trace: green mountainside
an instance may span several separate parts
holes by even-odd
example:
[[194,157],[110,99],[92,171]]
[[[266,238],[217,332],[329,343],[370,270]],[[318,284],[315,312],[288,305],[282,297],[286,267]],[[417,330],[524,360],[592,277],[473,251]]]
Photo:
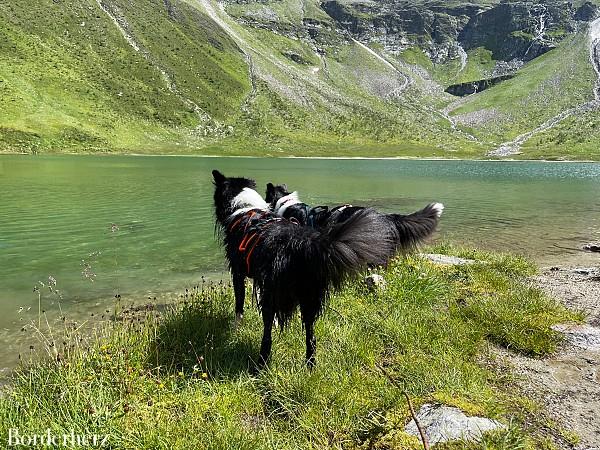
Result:
[[222,4],[211,0],[38,0],[29,2],[0,2],[0,151],[43,152],[103,152],[277,155],[491,157],[570,159],[600,159],[600,103],[598,94],[600,69],[600,8],[592,2],[532,1],[330,0],[230,0]]

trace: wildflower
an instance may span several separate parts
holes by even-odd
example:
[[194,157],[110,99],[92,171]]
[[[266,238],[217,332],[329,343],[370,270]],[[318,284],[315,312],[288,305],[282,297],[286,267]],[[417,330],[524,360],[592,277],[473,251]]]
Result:
[[205,379],[209,378],[208,377],[208,374],[205,372],[202,373],[202,378]]

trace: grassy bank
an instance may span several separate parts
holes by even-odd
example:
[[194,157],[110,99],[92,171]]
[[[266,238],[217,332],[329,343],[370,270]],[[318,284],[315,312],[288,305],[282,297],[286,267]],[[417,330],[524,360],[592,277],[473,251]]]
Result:
[[[560,339],[549,327],[554,323],[579,318],[522,281],[535,268],[521,258],[442,248],[435,249],[478,259],[479,263],[466,266],[441,267],[415,257],[397,260],[384,274],[388,285],[384,292],[372,293],[357,281],[332,298],[317,327],[318,367],[310,373],[303,364],[304,347],[300,321],[294,320],[290,329],[275,334],[271,365],[256,376],[251,374],[252,359],[257,357],[262,325],[256,308],[249,308],[242,324],[236,329],[232,323],[233,295],[227,285],[203,285],[187,293],[173,308],[158,316],[147,314],[130,315],[123,313],[96,337],[83,337],[73,330],[64,342],[53,343],[49,333],[49,356],[46,361],[29,363],[15,373],[11,386],[0,400],[0,441],[6,442],[9,428],[18,428],[21,433],[44,432],[48,427],[56,434],[69,433],[72,429],[86,434],[107,434],[112,448],[419,448],[419,440],[403,433],[404,426],[410,414],[400,388],[405,389],[416,405],[432,401],[458,406],[468,413],[496,418],[508,425],[508,430],[488,436],[474,448],[552,448],[551,439],[569,435],[552,426],[535,404],[514,389],[509,371],[495,360],[494,351],[498,346],[536,357],[552,353]],[[466,448],[464,443],[458,443],[437,448]],[[383,367],[396,384],[392,384],[378,367]]]

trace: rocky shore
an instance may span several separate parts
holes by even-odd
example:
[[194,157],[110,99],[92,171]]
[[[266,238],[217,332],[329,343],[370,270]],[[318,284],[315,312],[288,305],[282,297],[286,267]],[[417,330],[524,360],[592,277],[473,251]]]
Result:
[[545,291],[548,295],[560,300],[571,309],[583,312],[585,316],[585,324],[574,326],[554,326],[557,331],[565,333],[565,341],[554,355],[543,359],[533,359],[512,352],[502,351],[502,358],[513,368],[519,379],[518,383],[526,394],[540,401],[545,407],[550,420],[556,420],[564,430],[566,436],[572,435],[572,439],[565,438],[559,443],[561,448],[584,450],[600,449],[600,267],[580,268],[565,268],[554,267],[541,270],[540,274],[530,279],[532,283]]

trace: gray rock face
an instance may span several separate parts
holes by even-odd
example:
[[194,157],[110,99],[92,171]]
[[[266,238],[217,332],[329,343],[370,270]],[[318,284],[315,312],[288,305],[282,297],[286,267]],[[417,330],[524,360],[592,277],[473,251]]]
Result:
[[465,49],[484,47],[492,51],[493,58],[497,60],[509,61],[516,58],[528,61],[546,52],[554,47],[557,41],[556,36],[561,34],[573,32],[576,28],[576,13],[569,3],[547,1],[539,4],[527,2],[509,2],[500,4],[472,18],[467,25],[461,32],[459,38]]
[[598,16],[599,8],[595,5],[589,1],[580,6],[577,10],[575,14],[575,19],[581,21],[586,21],[586,22],[594,20]]
[[383,46],[389,53],[395,53],[412,46],[418,46],[423,49],[434,62],[441,62],[458,57],[458,48],[456,41],[459,32],[467,23],[470,17],[481,11],[480,7],[469,4],[457,6],[449,6],[441,8],[433,5],[425,7],[414,2],[399,0],[376,2],[365,2],[347,3],[342,0],[330,0],[322,3],[322,7],[329,16],[337,23],[339,27],[348,31],[360,41],[369,42],[376,42]]
[[[506,429],[505,425],[497,421],[480,417],[469,417],[457,408],[440,405],[424,404],[417,413],[417,418],[425,432],[430,444],[462,439],[472,441],[476,441],[480,439],[483,433],[499,429]],[[404,431],[409,434],[419,437],[418,429],[414,420],[412,420],[406,426]]]
[[576,31],[578,22],[592,20],[597,14],[597,7],[590,3],[575,10],[571,3],[558,0],[548,0],[540,2],[518,1],[509,1],[496,4],[492,2],[475,5],[471,3],[442,5],[438,3],[425,1],[421,3],[407,0],[361,1],[327,0],[321,6],[340,28],[344,29],[363,42],[376,42],[393,54],[413,45],[421,47],[434,63],[441,63],[458,57],[458,42],[465,50],[483,47],[491,51],[494,59],[505,62],[516,60],[528,61],[550,50],[567,34]]
[[450,85],[445,91],[446,92],[456,96],[465,96],[480,92],[501,82],[510,79],[515,76],[511,74],[480,80],[464,83]]
[[558,324],[551,327],[554,330],[563,333],[568,342],[577,347],[593,351],[600,351],[600,329],[586,324],[582,325]]
[[437,264],[444,265],[460,265],[471,264],[475,263],[475,260],[446,255],[438,254],[421,254],[421,256]]
[[[367,44],[380,44],[388,53],[395,54],[414,46],[420,47],[435,64],[461,57],[461,51],[483,47],[491,51],[494,59],[506,63],[529,61],[551,49],[568,34],[576,31],[582,22],[589,22],[599,15],[598,7],[588,2],[575,9],[572,3],[561,0],[544,0],[537,2],[519,0],[474,2],[442,2],[427,0],[326,0],[320,3],[320,9],[326,14],[303,17],[300,21],[287,17],[278,9],[276,0],[226,0],[225,4],[261,4],[261,9],[250,8],[236,18],[241,22],[257,28],[265,28],[293,38],[308,37],[321,47],[350,41],[349,36]],[[498,73],[489,73],[490,77],[504,75],[511,72],[502,71]],[[296,5],[300,9],[304,8],[302,1]]]

